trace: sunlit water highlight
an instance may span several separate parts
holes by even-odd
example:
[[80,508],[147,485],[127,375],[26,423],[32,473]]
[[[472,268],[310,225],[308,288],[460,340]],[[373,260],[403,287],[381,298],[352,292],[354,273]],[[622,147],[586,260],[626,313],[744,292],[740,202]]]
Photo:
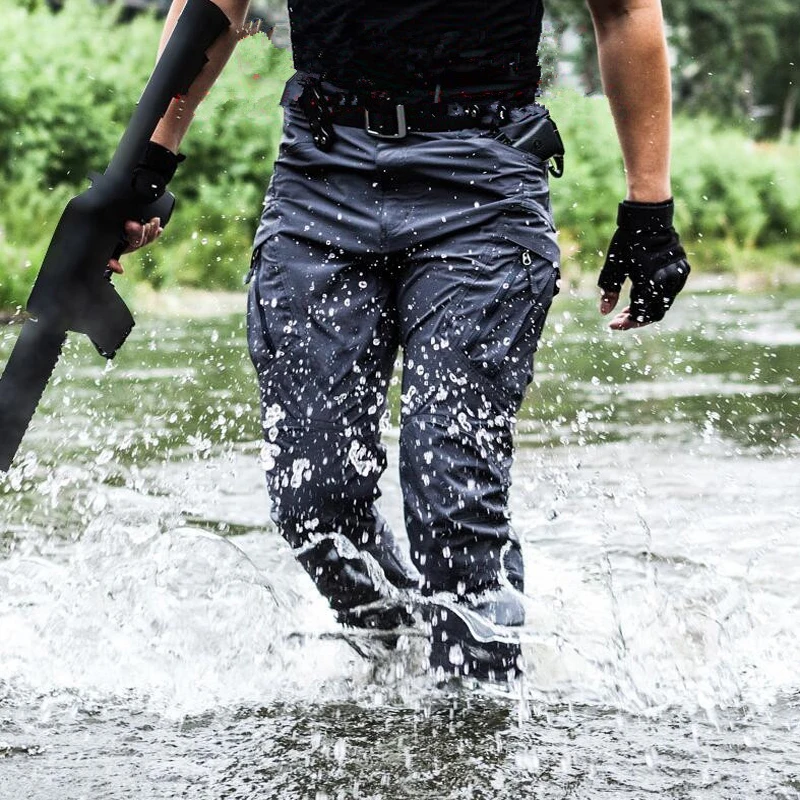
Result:
[[[620,336],[607,333],[585,301],[560,297],[538,356],[537,381],[520,420],[512,509],[527,561],[526,679],[512,690],[438,687],[422,671],[421,643],[409,639],[400,653],[369,664],[338,638],[329,612],[270,525],[260,467],[255,385],[239,318],[187,321],[140,320],[131,343],[109,371],[77,340],[66,352],[19,462],[0,487],[0,797],[7,798],[519,798],[643,798],[800,798],[800,507],[799,438],[800,297],[786,291],[776,296],[693,295],[675,309],[659,331]],[[399,531],[403,514],[395,468],[384,478],[383,510]],[[386,435],[396,465],[395,426]]]

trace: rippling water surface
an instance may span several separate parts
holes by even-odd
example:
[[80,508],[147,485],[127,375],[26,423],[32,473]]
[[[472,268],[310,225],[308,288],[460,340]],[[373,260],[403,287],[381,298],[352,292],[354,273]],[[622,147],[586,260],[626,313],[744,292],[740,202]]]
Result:
[[[400,652],[368,663],[338,637],[330,613],[270,525],[260,469],[256,393],[240,317],[190,320],[140,319],[130,343],[108,370],[77,336],[61,361],[18,463],[0,487],[0,799],[149,798],[790,798],[800,798],[800,369],[800,297],[796,291],[772,295],[695,294],[684,298],[658,331],[611,335],[584,299],[559,297],[537,358],[537,379],[520,419],[512,509],[527,561],[526,679],[513,689],[437,686],[423,671],[422,643],[410,639]],[[386,433],[393,462],[383,481],[385,513],[400,529],[402,514],[396,468],[396,426]],[[6,357],[15,330],[0,333],[0,356]]]

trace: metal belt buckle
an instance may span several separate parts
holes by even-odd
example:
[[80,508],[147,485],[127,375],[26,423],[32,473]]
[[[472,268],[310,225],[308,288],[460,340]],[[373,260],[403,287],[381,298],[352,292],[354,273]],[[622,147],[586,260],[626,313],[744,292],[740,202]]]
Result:
[[395,108],[397,131],[396,133],[386,134],[372,128],[370,120],[370,112],[368,108],[364,108],[365,118],[365,129],[366,133],[377,138],[386,139],[400,139],[405,137],[408,131],[407,129],[405,108],[403,104],[397,104]]

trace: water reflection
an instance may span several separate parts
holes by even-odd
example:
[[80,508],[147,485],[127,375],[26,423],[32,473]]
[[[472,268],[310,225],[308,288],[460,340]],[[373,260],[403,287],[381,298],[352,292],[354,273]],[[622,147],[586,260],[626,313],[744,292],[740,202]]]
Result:
[[[458,798],[610,798],[628,800],[650,795],[678,800],[690,797],[719,800],[735,796],[797,798],[800,750],[778,732],[796,725],[797,701],[788,700],[774,711],[771,728],[735,712],[717,726],[676,714],[666,726],[663,720],[628,716],[610,709],[557,706],[521,709],[518,703],[487,698],[455,696],[428,702],[420,709],[361,706],[350,703],[278,704],[188,718],[170,726],[147,714],[132,719],[114,708],[99,708],[49,732],[44,750],[35,746],[6,748],[1,764],[10,796],[77,799],[85,785],[108,800],[142,796],[165,798],[208,797],[246,800],[273,798],[380,798],[384,800]],[[38,765],[54,750],[68,763],[47,775]],[[120,731],[100,745],[98,728]],[[36,779],[34,795],[25,774]]]

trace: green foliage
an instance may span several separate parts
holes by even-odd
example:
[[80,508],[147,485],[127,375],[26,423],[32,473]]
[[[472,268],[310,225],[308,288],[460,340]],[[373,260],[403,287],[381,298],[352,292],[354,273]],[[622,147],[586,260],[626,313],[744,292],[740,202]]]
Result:
[[[71,0],[57,16],[32,3],[33,10],[0,0],[0,308],[23,303],[68,197],[86,188],[88,172],[104,169],[151,70],[162,23],[144,15],[120,26],[114,9],[99,8],[85,0]],[[171,186],[179,199],[175,218],[157,245],[125,257],[126,277],[118,282],[124,292],[137,278],[158,287],[189,285],[207,288],[237,288],[247,268],[251,242],[280,135],[279,95],[292,67],[288,53],[271,47],[263,35],[241,42],[219,80],[200,107],[182,149],[188,156]],[[722,128],[708,118],[677,118],[675,128],[673,170],[678,226],[693,253],[694,265],[727,270],[754,263],[764,247],[800,262],[800,142],[777,145],[754,144],[741,132]],[[565,256],[587,270],[596,270],[614,227],[617,201],[624,195],[624,178],[619,148],[606,101],[601,97],[584,98],[575,93],[561,93],[547,99],[567,143],[566,177],[552,181],[553,201]]]
[[559,127],[567,151],[564,176],[560,179],[551,179],[551,189],[555,218],[561,234],[561,244],[565,257],[577,260],[584,268],[594,269],[597,265],[599,252],[605,249],[615,226],[617,204],[625,192],[624,174],[619,147],[606,100],[602,97],[583,97],[573,92],[560,92],[545,100]]
[[[712,113],[734,122],[753,135],[770,138],[800,126],[800,105],[797,86],[800,78],[797,44],[800,40],[800,4],[795,0],[762,0],[756,4],[748,0],[672,0],[663,5],[669,41],[675,64],[672,75],[677,108],[690,113]],[[589,12],[584,0],[559,0],[546,6],[557,39],[567,28],[580,36],[577,47],[573,52],[561,54],[561,58],[572,62],[587,93],[601,93],[596,49]]]
[[[0,307],[23,303],[67,199],[86,187],[89,172],[104,170],[153,66],[163,22],[144,14],[125,24],[118,24],[118,8],[102,8],[87,0],[70,0],[58,15],[33,2],[28,10],[9,0],[0,0]],[[171,186],[179,199],[175,218],[157,247],[126,257],[127,274],[144,277],[154,285],[193,284],[207,288],[238,285],[247,266],[249,248],[280,135],[278,101],[282,87],[292,68],[288,53],[273,48],[263,34],[241,42],[219,80],[203,102],[182,148],[188,157]]]
[[[585,94],[596,94],[602,92],[601,80],[598,62],[598,53],[591,16],[585,0],[560,0],[546,5],[546,18],[552,27],[559,60],[570,62],[580,78]],[[577,46],[568,54],[560,51],[558,45],[563,35],[568,29],[578,35]]]
[[800,5],[794,0],[762,0],[756,4],[748,0],[731,0],[723,4],[714,0],[676,0],[666,8],[671,28],[671,40],[677,56],[677,67],[674,74],[679,102],[688,110],[702,110],[735,119],[757,134],[775,134],[783,127],[796,127],[799,121],[789,107],[797,78],[797,44],[800,39]]

